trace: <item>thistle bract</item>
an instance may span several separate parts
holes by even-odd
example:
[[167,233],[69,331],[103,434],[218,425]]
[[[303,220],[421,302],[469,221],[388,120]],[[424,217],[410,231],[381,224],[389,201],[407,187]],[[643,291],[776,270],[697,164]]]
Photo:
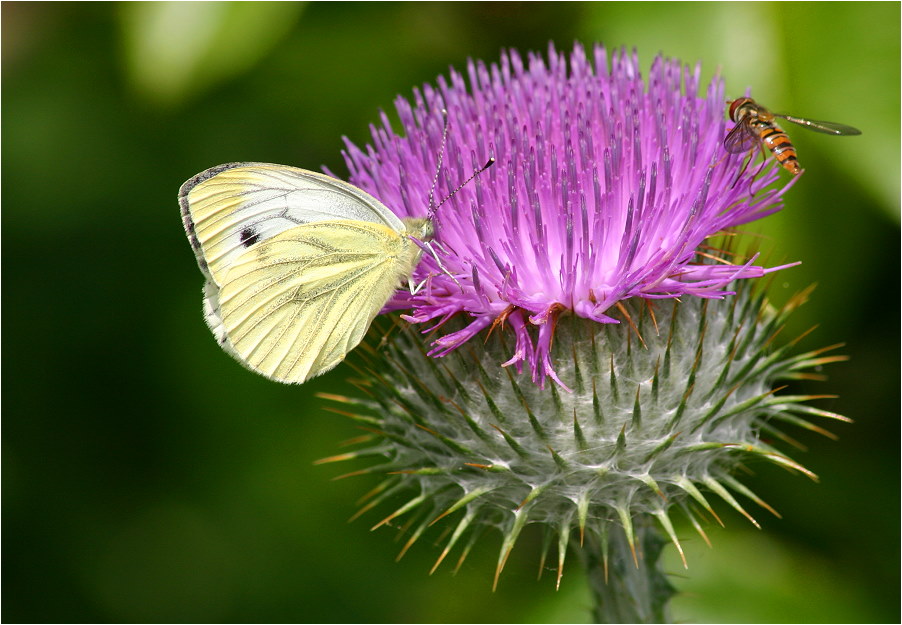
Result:
[[603,545],[624,539],[637,566],[635,523],[654,518],[679,549],[669,514],[676,506],[704,537],[700,517],[719,519],[708,500],[711,492],[758,525],[734,493],[774,510],[731,475],[739,464],[757,458],[815,478],[814,474],[761,438],[789,440],[781,429],[786,423],[824,432],[806,420],[810,417],[845,418],[804,404],[808,397],[774,394],[777,381],[805,376],[804,371],[833,360],[817,351],[788,356],[789,346],[774,351],[767,348],[788,313],[805,299],[803,293],[780,311],[771,310],[763,297],[742,286],[737,296],[725,301],[696,299],[656,305],[654,316],[637,300],[627,301],[623,310],[635,320],[634,331],[570,316],[560,321],[552,353],[561,376],[572,383],[573,392],[539,388],[523,375],[495,366],[495,361],[508,347],[500,334],[477,346],[465,347],[439,361],[426,355],[421,339],[407,327],[377,353],[389,362],[367,367],[366,399],[330,398],[357,409],[352,416],[375,434],[361,450],[328,459],[337,460],[374,456],[383,459],[362,472],[387,474],[386,481],[371,493],[363,510],[368,510],[404,491],[416,494],[376,525],[409,515],[407,550],[436,520],[451,516],[457,524],[438,562],[471,530],[488,525],[500,529],[504,537],[498,572],[526,523],[540,523],[558,548],[560,576],[567,546],[574,533],[581,544],[588,533]]

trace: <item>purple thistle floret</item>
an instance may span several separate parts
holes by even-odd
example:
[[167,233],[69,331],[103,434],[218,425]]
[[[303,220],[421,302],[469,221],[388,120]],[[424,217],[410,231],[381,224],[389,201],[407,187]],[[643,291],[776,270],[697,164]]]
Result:
[[[414,105],[399,97],[395,103],[405,136],[395,134],[384,112],[381,127],[372,127],[373,145],[362,150],[346,139],[351,182],[373,194],[402,217],[421,217],[430,212],[430,196],[445,198],[491,156],[497,163],[451,196],[434,211],[436,235],[432,253],[425,253],[413,280],[427,283],[415,294],[400,291],[387,308],[410,310],[407,321],[440,325],[461,312],[470,318],[466,327],[435,339],[430,355],[443,356],[490,327],[507,325],[517,338],[513,355],[503,366],[529,364],[535,382],[542,384],[547,374],[560,383],[549,356],[558,314],[564,311],[601,323],[620,323],[608,313],[623,300],[634,297],[653,299],[685,297],[724,298],[733,279],[759,277],[775,269],[753,265],[755,257],[741,265],[696,254],[707,237],[781,210],[783,194],[791,185],[764,190],[780,177],[772,159],[759,173],[757,164],[742,171],[743,155],[730,155],[721,147],[728,128],[723,81],[717,76],[699,98],[700,66],[683,68],[679,61],[655,58],[647,86],[640,75],[637,54],[621,51],[608,55],[603,46],[592,49],[592,62],[578,44],[568,58],[550,47],[547,61],[532,53],[524,60],[515,52],[505,53],[499,65],[468,62],[467,78],[452,70],[449,79],[413,92]],[[443,108],[449,118],[443,165],[434,186],[444,126]]]

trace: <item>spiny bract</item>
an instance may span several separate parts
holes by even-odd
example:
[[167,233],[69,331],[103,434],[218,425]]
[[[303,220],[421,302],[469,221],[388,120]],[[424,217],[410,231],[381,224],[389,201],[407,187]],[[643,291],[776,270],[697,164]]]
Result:
[[[403,492],[416,494],[378,523],[377,527],[404,516],[407,539],[402,554],[439,518],[456,524],[435,566],[468,534],[473,542],[484,525],[497,527],[504,536],[495,581],[525,524],[539,522],[557,545],[559,581],[568,544],[574,534],[581,543],[588,532],[604,549],[612,532],[623,532],[636,560],[634,520],[654,517],[683,555],[670,519],[670,511],[677,506],[704,538],[699,516],[717,517],[703,492],[713,492],[757,525],[732,494],[742,495],[773,512],[770,507],[731,475],[740,463],[757,457],[815,478],[811,472],[761,439],[763,435],[792,442],[778,428],[786,423],[824,432],[805,417],[846,418],[805,404],[810,397],[777,394],[777,381],[806,376],[803,371],[841,358],[820,356],[826,349],[790,356],[790,346],[772,349],[772,341],[787,314],[806,299],[803,292],[778,312],[770,308],[763,297],[744,287],[730,300],[695,299],[652,305],[637,299],[625,303],[623,324],[606,326],[572,316],[559,323],[552,353],[560,375],[574,392],[539,388],[524,375],[496,366],[506,348],[503,333],[496,333],[481,346],[464,349],[437,360],[426,355],[422,339],[409,329],[400,330],[379,353],[388,363],[370,367],[363,388],[369,395],[367,401],[327,396],[357,410],[351,415],[373,434],[361,450],[323,460],[375,457],[382,460],[358,473],[385,474],[387,479],[369,494],[361,514]],[[463,547],[461,561],[470,550],[471,542]]]

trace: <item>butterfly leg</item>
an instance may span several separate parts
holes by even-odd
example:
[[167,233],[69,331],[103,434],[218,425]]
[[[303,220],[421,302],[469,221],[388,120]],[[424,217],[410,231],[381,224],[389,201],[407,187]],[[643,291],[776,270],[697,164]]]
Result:
[[424,280],[417,284],[414,284],[412,278],[408,278],[408,288],[411,295],[417,295],[429,281],[432,277],[432,273],[424,279]]
[[[443,273],[449,277],[461,290],[463,293],[463,288],[459,281],[449,272],[442,262],[433,245],[442,245],[435,241],[429,241],[425,242],[425,246],[429,251],[432,256]],[[411,294],[417,294],[431,277],[432,277],[431,275],[418,285],[412,286]]]
[[447,253],[447,251],[441,243],[436,241],[429,241],[427,244],[433,257],[441,270],[445,274],[456,284],[463,294],[463,288],[459,281],[447,270],[433,247],[433,244],[440,246],[445,253]]

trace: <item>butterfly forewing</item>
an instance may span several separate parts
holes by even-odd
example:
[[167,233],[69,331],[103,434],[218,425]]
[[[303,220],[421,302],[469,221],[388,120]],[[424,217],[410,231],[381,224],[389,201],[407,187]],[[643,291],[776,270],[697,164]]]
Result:
[[383,225],[361,221],[337,220],[310,223],[289,229],[253,246],[231,262],[218,292],[208,294],[208,322],[215,333],[220,325],[226,348],[253,370],[283,382],[300,383],[335,366],[361,341],[371,322],[403,278],[410,274],[420,251],[405,234]]
[[227,267],[250,247],[297,226],[313,222],[342,219],[380,224],[396,231],[404,230],[400,219],[372,196],[351,185],[324,175],[296,168],[262,163],[231,163],[209,169],[186,182],[181,188],[179,196],[185,227],[204,272],[219,284]]

